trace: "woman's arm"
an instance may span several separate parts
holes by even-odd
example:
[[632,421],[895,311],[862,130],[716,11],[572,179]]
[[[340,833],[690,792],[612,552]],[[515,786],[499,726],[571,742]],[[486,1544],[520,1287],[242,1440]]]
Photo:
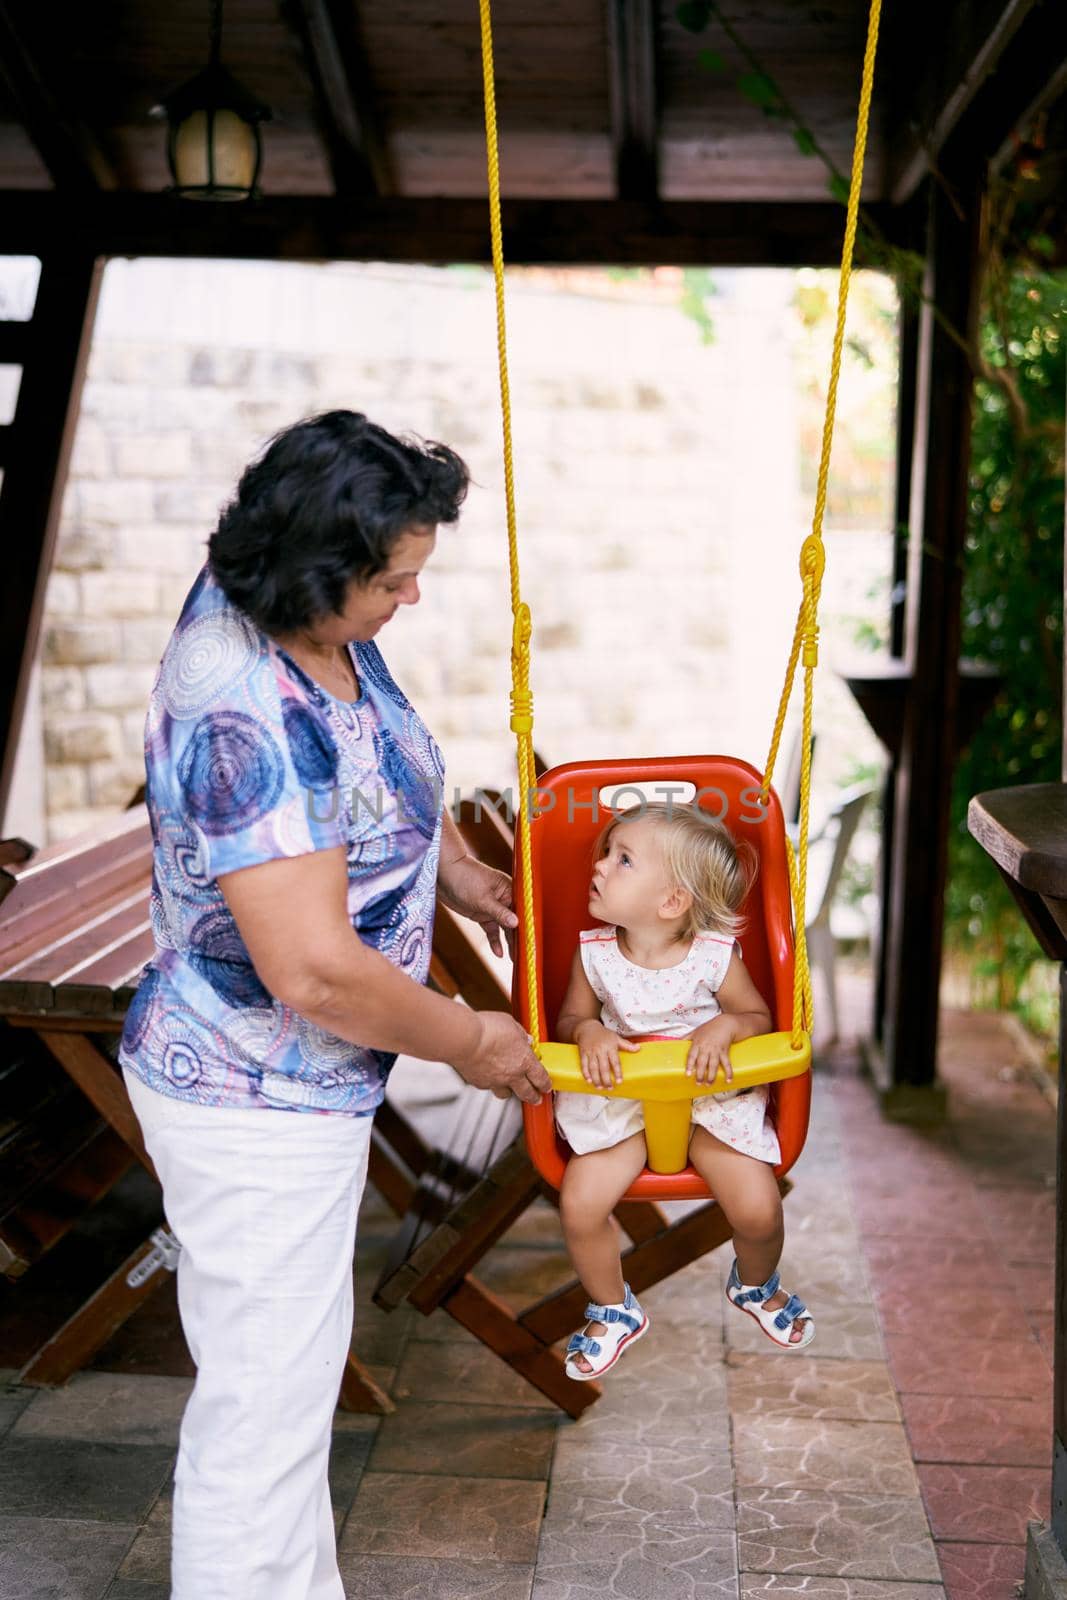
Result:
[[432,992],[412,979],[360,939],[348,920],[346,854],[341,846],[292,858],[277,859],[220,876],[217,880],[264,987],[285,1004],[325,1030],[358,1045],[451,1062],[468,1082],[534,1102],[552,1087],[522,1028],[506,1013],[476,1012]]

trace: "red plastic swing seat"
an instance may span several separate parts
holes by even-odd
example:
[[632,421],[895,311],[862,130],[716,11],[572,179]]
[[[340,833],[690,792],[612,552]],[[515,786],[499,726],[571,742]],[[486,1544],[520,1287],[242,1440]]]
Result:
[[[597,800],[602,790],[640,783],[648,800],[668,797],[650,793],[647,786],[693,783],[701,805],[722,820],[738,840],[747,840],[756,850],[760,870],[743,912],[745,923],[741,938],[746,967],[771,1010],[774,1029],[791,1027],[793,1000],[792,909],[784,825],[780,805],[772,789],[766,808],[757,807],[761,776],[750,764],[727,755],[569,763],[541,775],[531,831],[535,925],[539,964],[539,1003],[544,1037],[551,1040],[580,932],[594,923],[587,908],[594,842],[612,812]],[[771,1084],[772,1111],[781,1149],[779,1176],[789,1171],[803,1149],[809,1120],[811,1073]],[[538,1107],[524,1106],[526,1140],[531,1159],[543,1178],[558,1189],[571,1152],[555,1126],[551,1096]],[[691,1165],[676,1173],[642,1172],[626,1194],[627,1199],[662,1200],[709,1198],[707,1186]],[[515,1007],[524,1025],[529,1026],[522,934],[520,930],[515,972]],[[636,805],[642,796],[637,792],[620,797],[620,806]],[[516,839],[516,882],[521,872]]]

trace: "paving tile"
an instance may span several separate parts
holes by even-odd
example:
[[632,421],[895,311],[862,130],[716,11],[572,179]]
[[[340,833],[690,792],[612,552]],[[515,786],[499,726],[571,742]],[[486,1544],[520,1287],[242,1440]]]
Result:
[[1015,1263],[1009,1270],[1010,1287],[1025,1311],[1050,1312],[1054,1310],[1054,1270],[1052,1257],[1041,1263]]
[[989,1544],[1024,1544],[1028,1521],[1049,1519],[1049,1469],[981,1466],[920,1465],[917,1470],[931,1526],[936,1539]]
[[655,1329],[631,1349],[605,1379],[603,1397],[575,1423],[561,1422],[561,1440],[572,1434],[589,1442],[590,1448],[626,1448],[631,1442],[642,1445],[672,1444],[680,1448],[696,1443],[708,1450],[729,1449],[730,1425],[726,1386],[726,1372],[721,1357],[707,1363],[691,1360],[675,1339],[655,1339]]
[[631,1600],[736,1600],[738,1589],[735,1542],[732,1532],[660,1526],[654,1518],[645,1525],[632,1517],[609,1517],[585,1520],[579,1515],[575,1519],[546,1521],[535,1572],[532,1600],[600,1600],[604,1596]]
[[557,1411],[550,1400],[479,1342],[424,1341],[412,1338],[408,1344],[396,1373],[394,1395],[398,1399],[479,1403],[504,1406],[523,1406]]
[[411,1338],[428,1343],[439,1341],[467,1343],[475,1346],[478,1342],[472,1334],[444,1310],[440,1309],[435,1311],[428,1317],[418,1316],[413,1325]]
[[925,1280],[927,1300],[932,1300],[942,1285],[968,1282],[973,1286],[984,1281],[990,1266],[990,1248],[986,1240],[962,1242],[955,1238],[929,1237],[919,1240],[879,1236],[866,1238],[864,1248],[872,1276],[877,1277],[888,1271],[901,1276]]
[[998,1400],[971,1397],[904,1395],[900,1399],[915,1461],[1031,1467],[1046,1467],[1051,1458],[1051,1394],[1044,1401]]
[[347,1511],[353,1501],[376,1438],[370,1431],[334,1431],[331,1443],[328,1474],[332,1505],[336,1510]]
[[959,1182],[936,1185],[916,1183],[895,1192],[867,1192],[857,1200],[856,1213],[858,1223],[865,1236],[887,1236],[921,1241],[929,1237],[934,1217],[939,1235],[965,1239],[983,1238],[987,1207],[978,1199],[973,1184]]
[[0,1515],[0,1595],[16,1600],[98,1600],[106,1593],[135,1530],[135,1525],[49,1518]]
[[525,1407],[495,1407],[403,1400],[394,1414],[383,1419],[375,1441],[370,1465],[373,1471],[415,1472],[486,1478],[546,1479],[559,1425],[554,1414]]
[[1025,1566],[1025,1547],[1021,1545],[939,1543],[937,1547],[940,1561],[947,1600],[1013,1600],[1023,1579]]
[[533,1565],[469,1561],[381,1557],[356,1553],[340,1557],[339,1564],[348,1600],[529,1600],[533,1578]]
[[168,1497],[157,1500],[123,1560],[118,1572],[119,1579],[169,1585],[171,1557],[172,1521],[172,1500]]
[[164,1447],[31,1438],[9,1438],[0,1447],[0,1511],[14,1515],[33,1515],[45,1508],[55,1518],[139,1524],[147,1513],[171,1467],[174,1451]]
[[940,1573],[922,1502],[918,1498],[844,1493],[831,1495],[802,1489],[751,1489],[738,1492],[738,1534],[741,1571],[938,1582]]
[[773,1488],[796,1487],[833,1494],[846,1491],[887,1497],[918,1496],[918,1485],[904,1429],[899,1423],[869,1423],[845,1421],[815,1421],[809,1418],[750,1415],[739,1419],[735,1429],[734,1452],[738,1485]]
[[806,1600],[947,1600],[942,1585],[904,1583],[893,1581],[788,1575],[759,1576],[742,1574],[740,1600],[794,1600],[801,1596]]
[[478,1278],[496,1293],[506,1296],[518,1295],[526,1303],[552,1291],[575,1276],[560,1237],[552,1244],[515,1245],[508,1233],[508,1242],[497,1246],[478,1265]]
[[591,1520],[614,1518],[653,1521],[659,1527],[691,1526],[732,1530],[734,1525],[734,1476],[729,1452],[677,1447],[666,1444],[634,1445],[625,1452],[596,1450],[571,1437],[561,1441],[553,1467],[548,1515],[550,1521],[573,1519],[579,1506],[583,1515]]
[[536,1552],[545,1492],[543,1484],[517,1480],[463,1478],[451,1479],[430,1475],[365,1472],[340,1542],[345,1552],[468,1560],[494,1559],[514,1563],[533,1563]]
[[[928,1287],[912,1277],[905,1278],[884,1273],[874,1279],[875,1300],[881,1325],[887,1336],[897,1331],[919,1342],[929,1338],[949,1340],[957,1327],[968,1326],[975,1313],[975,1284],[942,1286],[935,1301],[931,1300]],[[1015,1341],[1020,1337],[1021,1314],[1018,1305],[995,1301],[982,1306],[982,1320],[985,1338],[989,1341]]]
[[895,1389],[885,1362],[837,1360],[812,1357],[809,1353],[801,1361],[786,1352],[752,1355],[732,1350],[727,1360],[729,1406],[736,1424],[752,1415],[875,1422],[900,1422],[900,1412]]
[[12,1388],[5,1391],[0,1391],[0,1440],[6,1435],[26,1409],[35,1399],[40,1397],[41,1392],[27,1389]]
[[1015,1340],[967,1337],[962,1330],[928,1329],[926,1339],[886,1332],[886,1347],[890,1369],[900,1391],[915,1394],[982,1396],[1040,1401],[1051,1394],[1051,1376],[1046,1359],[1036,1339],[1029,1337],[1028,1323],[1019,1328],[1017,1319]]
[[176,1448],[180,1420],[193,1386],[190,1379],[95,1372],[80,1372],[62,1389],[41,1392],[15,1425],[11,1435],[16,1438],[62,1438],[121,1444],[165,1444]]

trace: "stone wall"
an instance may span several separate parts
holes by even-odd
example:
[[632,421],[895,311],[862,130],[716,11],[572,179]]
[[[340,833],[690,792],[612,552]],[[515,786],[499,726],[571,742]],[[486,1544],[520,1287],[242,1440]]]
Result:
[[[395,674],[440,738],[456,786],[510,783],[514,760],[507,725],[509,614],[491,280],[481,270],[135,261],[108,267],[46,608],[36,692],[20,750],[18,788],[3,831],[60,838],[121,807],[141,782],[143,709],[157,663],[214,523],[243,465],[275,429],[323,407],[353,406],[387,426],[445,440],[467,458],[475,480],[461,525],[442,531],[418,609],[401,611],[380,641]],[[516,464],[525,592],[533,611],[537,745],[549,759],[727,748],[762,763],[797,601],[796,554],[803,533],[790,273],[717,273],[713,343],[681,309],[674,278],[617,283],[599,274],[516,274],[508,290]],[[887,542],[881,529],[874,540],[841,540],[853,589],[856,565],[885,565]],[[841,703],[830,698],[834,739],[841,743]],[[845,727],[844,744],[864,737],[858,719]]]

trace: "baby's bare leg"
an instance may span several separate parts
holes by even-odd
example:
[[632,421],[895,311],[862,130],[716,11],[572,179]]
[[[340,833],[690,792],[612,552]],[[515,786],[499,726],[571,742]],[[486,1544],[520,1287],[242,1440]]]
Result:
[[611,1213],[646,1163],[645,1137],[639,1132],[606,1150],[570,1157],[560,1191],[560,1212],[565,1242],[578,1276],[591,1299],[602,1304],[621,1303],[624,1293],[618,1234]]
[[[732,1227],[739,1274],[743,1284],[763,1285],[778,1266],[784,1241],[784,1226],[781,1198],[772,1166],[736,1150],[716,1138],[699,1125],[693,1131],[688,1155],[718,1201]],[[788,1295],[781,1289],[766,1302],[769,1308],[785,1305]],[[790,1336],[791,1343],[801,1339],[806,1318],[797,1318]]]

